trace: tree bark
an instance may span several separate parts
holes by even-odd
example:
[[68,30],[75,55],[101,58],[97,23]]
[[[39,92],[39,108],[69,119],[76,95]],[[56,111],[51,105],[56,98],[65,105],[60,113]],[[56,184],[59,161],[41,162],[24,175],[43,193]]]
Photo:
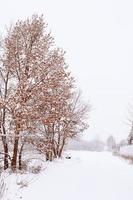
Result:
[[19,170],[22,170],[22,155],[24,144],[25,143],[23,143],[20,149],[19,154]]
[[[8,155],[9,157],[8,152],[8,146],[6,134],[5,125],[6,112],[6,108],[4,105],[3,109],[2,114],[1,118],[2,117],[1,125],[2,131],[1,129],[2,133],[2,138],[4,153],[4,170],[8,169],[9,166],[8,157],[9,159]],[[4,98],[6,101],[7,96],[8,86],[9,74],[9,70],[6,75],[6,79],[4,79],[5,86],[4,91]]]
[[14,147],[13,151],[13,155],[11,165],[12,170],[15,171],[17,166],[17,160],[18,146],[18,139],[15,139]]
[[8,158],[8,146],[6,142],[4,145],[4,170],[8,169],[9,165]]
[[6,132],[4,126],[2,126],[2,132],[1,130],[2,135],[2,139],[4,152],[4,170],[8,169],[9,165],[9,161],[8,160],[9,157],[8,152],[8,145],[6,139]]
[[13,154],[11,163],[11,167],[13,171],[15,171],[17,167],[17,161],[18,151],[19,137],[19,131],[20,125],[18,125],[15,137],[14,147],[13,150]]
[[62,155],[63,150],[65,143],[65,139],[63,139],[61,147],[59,151],[59,152],[58,156],[61,157]]

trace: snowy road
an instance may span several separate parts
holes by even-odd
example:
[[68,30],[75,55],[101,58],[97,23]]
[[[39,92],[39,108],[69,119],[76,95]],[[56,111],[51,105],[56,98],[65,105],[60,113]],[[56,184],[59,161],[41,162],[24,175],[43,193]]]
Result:
[[47,168],[39,177],[37,181],[32,184],[23,191],[23,200],[68,200],[133,200],[133,165],[127,164],[125,161],[111,155],[110,153],[104,152],[99,153],[95,152],[85,152],[79,151],[81,152],[71,152],[72,157],[70,160],[66,159],[56,161],[50,164]]

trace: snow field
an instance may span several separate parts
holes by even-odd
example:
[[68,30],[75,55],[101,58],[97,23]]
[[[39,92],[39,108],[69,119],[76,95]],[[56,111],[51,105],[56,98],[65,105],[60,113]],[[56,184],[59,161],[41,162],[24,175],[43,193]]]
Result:
[[107,152],[99,152],[77,151],[71,151],[69,154],[73,157],[70,159],[63,159],[57,160],[52,163],[48,164],[48,167],[37,177],[39,178],[27,187],[23,189],[22,196],[22,200],[28,200],[30,199],[34,200],[38,199],[39,200],[51,200],[55,199],[62,200],[83,200],[81,199],[88,200],[133,200],[133,165],[128,165],[125,161],[118,158],[114,156]]

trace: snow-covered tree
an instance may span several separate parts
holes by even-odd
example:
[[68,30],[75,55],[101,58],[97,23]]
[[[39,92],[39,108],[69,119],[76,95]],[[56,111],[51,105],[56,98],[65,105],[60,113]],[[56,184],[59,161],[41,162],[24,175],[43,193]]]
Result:
[[110,152],[111,151],[116,148],[116,143],[115,139],[111,134],[107,139],[106,145],[107,143],[107,148]]
[[131,124],[131,129],[127,139],[129,145],[131,145],[133,142],[133,121]]
[[4,165],[4,169],[7,169],[11,165],[12,170],[16,170],[17,167],[22,168],[22,157],[24,146],[30,144],[34,148],[38,150],[45,155],[47,160],[51,160],[55,157],[61,156],[63,149],[69,138],[75,137],[79,132],[83,132],[88,126],[86,122],[86,116],[89,110],[88,106],[80,101],[81,99],[75,88],[75,81],[68,69],[64,56],[64,50],[55,47],[54,40],[50,33],[47,32],[47,26],[42,17],[33,14],[32,18],[24,21],[19,21],[13,26],[9,30],[6,36],[2,41],[0,75],[1,82],[0,99],[0,114],[1,140],[3,145]]

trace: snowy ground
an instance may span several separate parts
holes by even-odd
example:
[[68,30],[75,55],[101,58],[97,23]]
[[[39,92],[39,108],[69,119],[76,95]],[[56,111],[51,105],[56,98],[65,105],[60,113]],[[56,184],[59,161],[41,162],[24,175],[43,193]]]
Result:
[[10,189],[12,192],[8,192],[8,195],[6,196],[6,200],[16,200],[20,199],[27,200],[57,200],[105,200],[133,200],[133,165],[127,164],[124,160],[114,156],[107,152],[71,151],[69,154],[73,157],[70,159],[65,159],[55,161],[49,164],[43,172],[39,175],[34,177],[29,186],[19,190],[18,195],[15,190],[16,196],[13,196],[13,184],[10,184],[11,188]]

